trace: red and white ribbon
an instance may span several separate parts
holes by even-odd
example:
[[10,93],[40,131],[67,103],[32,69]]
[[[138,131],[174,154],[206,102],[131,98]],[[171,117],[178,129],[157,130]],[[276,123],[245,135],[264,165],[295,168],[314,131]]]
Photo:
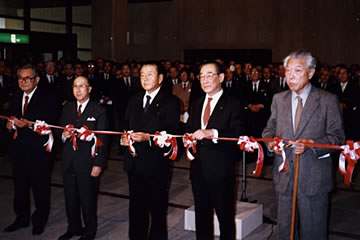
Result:
[[[340,155],[339,158],[339,171],[343,176],[344,174],[344,182],[346,185],[350,185],[353,172],[355,165],[360,157],[360,146],[359,142],[355,142],[355,144],[353,141],[349,140],[346,145],[340,146],[343,150]],[[346,163],[347,161],[347,165],[346,167]]]
[[166,133],[166,131],[164,131],[158,132],[158,130],[153,138],[153,139],[156,145],[163,149],[164,146],[168,147],[171,146],[170,150],[166,153],[164,153],[164,156],[168,156],[172,151],[172,153],[169,158],[169,159],[174,160],[176,159],[177,155],[178,148],[176,138],[171,135]]
[[98,147],[103,146],[103,144],[100,139],[98,139],[94,133],[90,130],[89,130],[87,126],[84,125],[81,129],[77,130],[78,136],[79,139],[81,140],[90,142],[90,141],[94,140],[94,143],[91,149],[91,156],[94,157],[97,155],[97,151]]
[[10,118],[9,121],[11,125],[11,127],[14,131],[13,137],[14,141],[17,137],[18,135],[18,133],[15,123],[14,119]]
[[53,135],[50,127],[43,121],[36,120],[36,121],[34,124],[34,131],[41,135],[49,135],[48,140],[44,145],[46,147],[46,151],[49,152],[51,152],[54,141]]
[[240,136],[238,141],[237,143],[239,146],[240,150],[243,150],[249,152],[254,152],[256,148],[258,150],[258,154],[256,168],[253,172],[254,175],[256,176],[260,176],[262,170],[264,159],[264,155],[262,147],[255,139],[254,137],[242,136]]
[[70,124],[66,125],[64,130],[65,130],[69,131],[71,135],[71,139],[73,147],[74,152],[75,151],[78,150],[78,146],[77,145],[75,133],[76,129],[75,130],[74,125]]
[[134,147],[133,145],[135,141],[131,138],[131,133],[133,133],[133,130],[128,130],[130,131],[126,131],[124,134],[127,139],[128,143],[128,149],[130,154],[134,157],[136,156],[136,152]]
[[183,138],[184,147],[186,148],[186,155],[189,161],[191,161],[195,159],[195,157],[191,154],[190,149],[191,148],[194,154],[195,152],[196,154],[196,145],[197,141],[191,136],[189,135],[184,135]]
[[280,171],[278,172],[285,172],[287,168],[287,161],[286,154],[284,148],[285,144],[283,140],[278,136],[274,138],[274,140],[275,144],[273,148],[276,151],[281,151],[282,158],[283,162],[280,165],[278,170]]

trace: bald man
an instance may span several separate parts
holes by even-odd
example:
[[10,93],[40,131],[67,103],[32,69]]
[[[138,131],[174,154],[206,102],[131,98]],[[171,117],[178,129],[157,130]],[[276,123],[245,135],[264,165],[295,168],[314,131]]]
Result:
[[[62,137],[63,145],[61,155],[65,197],[66,210],[68,223],[68,228],[66,232],[58,238],[61,240],[65,240],[81,235],[80,239],[94,239],[96,234],[97,225],[96,204],[98,178],[104,165],[106,150],[105,146],[100,147],[95,157],[91,157],[91,149],[94,143],[94,140],[90,142],[79,140],[77,142],[78,150],[74,151],[71,139],[71,133],[67,130],[63,130]],[[90,93],[92,89],[87,78],[80,76],[75,79],[73,83],[73,94],[76,100],[68,103],[64,106],[60,120],[60,125],[65,126],[68,124],[73,124],[75,128],[80,128],[85,125],[92,130],[103,130],[107,128],[107,121],[106,112],[104,108],[89,99]],[[96,136],[105,144],[104,134]],[[84,225],[83,230],[80,212],[82,214]]]

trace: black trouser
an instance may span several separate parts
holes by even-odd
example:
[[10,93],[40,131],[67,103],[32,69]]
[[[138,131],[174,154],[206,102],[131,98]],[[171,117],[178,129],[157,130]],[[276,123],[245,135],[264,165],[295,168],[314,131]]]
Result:
[[81,212],[85,227],[83,232],[83,236],[84,235],[94,238],[96,234],[97,226],[97,207],[97,191],[98,177],[91,177],[89,173],[76,173],[71,170],[63,171],[64,187],[65,199],[66,211],[68,223],[68,232],[73,233],[80,233],[82,229]]
[[168,197],[168,189],[169,175],[168,171],[166,171],[154,176],[141,176],[131,172],[128,174],[130,195],[129,218],[129,238],[132,240],[167,240],[167,219]]
[[194,197],[195,207],[195,214],[196,234],[197,240],[210,240],[214,239],[214,232],[213,215],[215,210],[219,222],[220,234],[220,240],[235,240],[235,208],[236,210],[235,201],[235,182],[218,183],[214,184],[208,183],[203,179],[196,178],[198,179],[192,179],[192,189]]
[[17,216],[16,221],[19,224],[29,224],[31,212],[30,205],[30,189],[32,190],[35,204],[35,208],[36,208],[31,217],[33,226],[38,226],[43,227],[47,222],[50,209],[50,175],[51,161],[47,160],[34,162],[31,158],[36,158],[36,156],[22,156],[24,157],[20,162],[19,159],[13,159],[14,194],[14,210]]

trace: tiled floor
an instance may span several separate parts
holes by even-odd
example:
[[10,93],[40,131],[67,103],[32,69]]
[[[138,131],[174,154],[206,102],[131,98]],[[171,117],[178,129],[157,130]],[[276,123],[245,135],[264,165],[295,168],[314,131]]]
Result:
[[[97,239],[107,240],[114,239],[127,239],[128,219],[128,191],[127,176],[122,169],[123,163],[117,154],[112,154],[108,162],[108,167],[101,178],[100,193],[98,199],[98,224]],[[336,188],[331,197],[331,204],[329,222],[329,239],[334,240],[360,239],[359,221],[360,217],[360,176],[352,187],[344,186],[342,177],[336,172]],[[168,214],[169,240],[195,240],[195,232],[184,230],[184,208],[193,205],[193,201],[189,178],[189,163],[184,157],[174,163],[170,194]],[[67,225],[65,214],[62,181],[59,166],[59,161],[56,161],[52,178],[52,198],[50,218],[44,233],[35,237],[31,235],[31,227],[25,228],[12,233],[7,233],[0,231],[0,240],[17,240],[30,239],[43,240],[56,239],[66,231]],[[271,179],[271,166],[265,165],[262,178],[252,177],[251,173],[254,168],[254,163],[249,163],[246,168],[248,177],[246,194],[250,201],[256,200],[264,206],[264,215],[276,220],[276,198]],[[12,184],[10,164],[6,156],[0,156],[0,229],[2,229],[13,221],[15,217],[12,208]],[[258,240],[267,239],[276,225],[264,223],[245,238],[247,240]],[[242,191],[241,187],[241,162],[239,162],[238,191],[238,199],[240,199]]]

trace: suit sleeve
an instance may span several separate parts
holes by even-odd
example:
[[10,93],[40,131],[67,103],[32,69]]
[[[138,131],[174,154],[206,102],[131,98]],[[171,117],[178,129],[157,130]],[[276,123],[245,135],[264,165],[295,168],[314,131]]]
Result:
[[267,124],[262,133],[262,137],[265,138],[273,138],[276,136],[276,132],[277,120],[276,122],[277,114],[277,95],[275,95],[272,102],[271,107],[271,114],[267,122]]

